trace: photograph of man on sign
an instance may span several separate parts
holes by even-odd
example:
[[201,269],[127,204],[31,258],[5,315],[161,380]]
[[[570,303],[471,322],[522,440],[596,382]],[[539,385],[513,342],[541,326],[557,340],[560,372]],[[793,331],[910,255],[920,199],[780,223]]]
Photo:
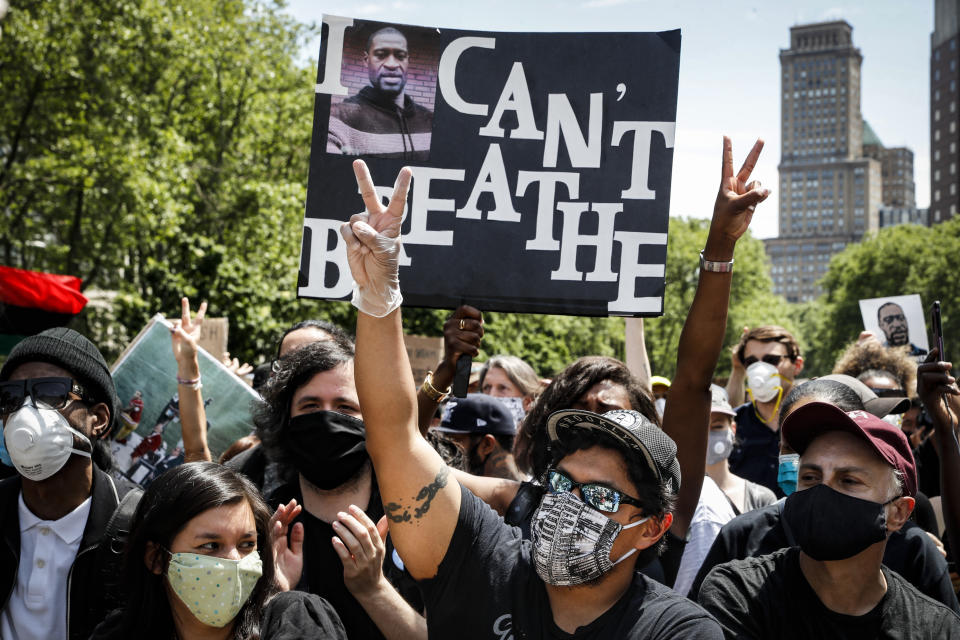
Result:
[[886,347],[899,347],[908,346],[910,356],[925,356],[929,347],[925,327],[924,316],[921,298],[918,294],[906,295],[860,300],[860,307],[865,329],[872,332]]
[[[359,87],[358,91],[341,102],[331,105],[327,139],[327,153],[396,158],[411,161],[428,160],[433,122],[433,95],[435,91],[437,68],[437,57],[423,54],[430,46],[420,46],[425,30],[429,35],[429,30],[405,27],[404,31],[392,26],[365,29],[362,25],[347,37],[345,50],[354,55],[345,55],[341,81],[353,91]],[[356,44],[351,47],[351,34]],[[358,41],[366,33],[365,42]]]

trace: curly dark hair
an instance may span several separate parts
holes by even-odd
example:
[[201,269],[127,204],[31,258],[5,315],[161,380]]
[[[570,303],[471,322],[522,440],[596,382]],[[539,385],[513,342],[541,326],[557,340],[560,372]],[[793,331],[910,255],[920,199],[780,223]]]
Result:
[[917,364],[909,354],[910,346],[894,347],[887,347],[875,340],[870,340],[859,344],[855,343],[848,346],[834,366],[832,373],[845,374],[859,379],[862,374],[872,370],[877,370],[884,372],[898,382],[906,395],[911,397],[916,395],[915,389]]
[[354,350],[337,341],[323,341],[313,343],[289,353],[277,361],[276,369],[261,390],[262,402],[258,403],[254,413],[255,430],[269,459],[278,464],[281,478],[287,483],[296,480],[297,472],[286,449],[285,429],[289,422],[292,399],[297,390],[307,383],[316,375],[353,360]]
[[626,408],[638,411],[659,426],[660,420],[653,401],[638,379],[631,373],[624,363],[613,358],[600,356],[587,356],[579,359],[560,372],[538,398],[518,429],[514,449],[514,456],[520,468],[536,477],[542,476],[551,458],[546,430],[547,419],[552,412],[569,408],[595,384],[605,381],[624,386],[629,396],[631,406]]
[[[629,479],[636,489],[636,494],[632,496],[638,499],[643,516],[648,516],[660,520],[668,513],[672,513],[676,503],[676,496],[668,483],[658,480],[649,468],[631,459],[627,454],[622,443],[612,436],[597,430],[592,429],[576,431],[564,435],[564,439],[553,447],[550,467],[554,467],[563,458],[577,451],[594,447],[601,447],[616,453],[623,460]],[[664,552],[667,543],[665,534],[653,545],[637,553],[636,567],[644,567]]]

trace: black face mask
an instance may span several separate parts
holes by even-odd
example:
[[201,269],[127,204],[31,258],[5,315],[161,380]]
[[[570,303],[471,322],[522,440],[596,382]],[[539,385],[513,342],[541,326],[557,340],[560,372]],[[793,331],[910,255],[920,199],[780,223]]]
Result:
[[825,484],[821,484],[792,493],[786,500],[783,510],[783,516],[802,551],[817,561],[834,561],[849,558],[863,551],[872,544],[882,541],[887,537],[885,506],[897,498],[882,504],[849,496],[834,490]]
[[369,458],[365,446],[365,428],[362,420],[332,411],[319,411],[290,418],[285,437],[287,452],[292,458],[296,468],[308,481],[319,489],[328,490],[334,489],[344,484],[360,470]]

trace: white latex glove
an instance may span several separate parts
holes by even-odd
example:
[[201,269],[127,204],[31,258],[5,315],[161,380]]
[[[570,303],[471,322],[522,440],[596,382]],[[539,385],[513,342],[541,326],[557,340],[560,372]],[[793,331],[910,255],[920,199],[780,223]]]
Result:
[[398,276],[400,245],[400,225],[412,174],[408,166],[401,169],[394,186],[394,192],[389,204],[386,208],[379,198],[364,160],[355,160],[353,166],[358,184],[367,212],[353,215],[349,221],[341,226],[341,233],[346,242],[349,263],[354,282],[352,303],[362,312],[374,317],[384,317],[399,307],[402,301]]

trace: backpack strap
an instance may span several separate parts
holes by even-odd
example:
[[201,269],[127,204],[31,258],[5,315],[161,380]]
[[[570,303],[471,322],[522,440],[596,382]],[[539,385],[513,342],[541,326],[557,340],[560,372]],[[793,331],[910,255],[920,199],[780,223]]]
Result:
[[122,498],[108,522],[104,536],[100,543],[97,553],[98,566],[105,594],[118,606],[120,603],[120,584],[122,580],[123,564],[127,540],[129,536],[135,512],[144,491],[139,488],[132,488]]

